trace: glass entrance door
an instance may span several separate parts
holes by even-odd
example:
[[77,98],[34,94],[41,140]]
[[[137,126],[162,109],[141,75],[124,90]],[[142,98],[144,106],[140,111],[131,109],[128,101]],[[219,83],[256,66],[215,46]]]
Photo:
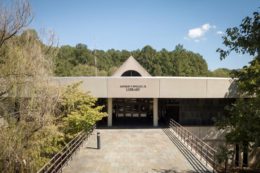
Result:
[[150,121],[148,120],[152,119],[152,100],[150,99],[131,99],[127,99],[121,98],[123,99],[113,99],[113,114],[114,120],[119,121],[125,120],[123,121],[125,122],[135,122]]

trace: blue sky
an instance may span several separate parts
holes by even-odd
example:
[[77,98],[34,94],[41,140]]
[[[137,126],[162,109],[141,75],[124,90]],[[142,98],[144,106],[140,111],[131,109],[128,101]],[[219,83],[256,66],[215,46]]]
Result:
[[223,47],[221,36],[228,27],[238,26],[244,17],[250,15],[260,7],[260,0],[254,0],[182,0],[177,1],[173,0],[73,0],[30,0],[34,14],[34,19],[30,26],[38,31],[45,30],[53,30],[59,39],[59,45],[75,45],[78,43],[85,43],[91,50],[92,48],[105,50],[113,48],[121,50],[122,49],[130,50],[141,49],[146,45],[150,45],[157,50],[164,48],[168,50],[173,50],[177,44],[183,44],[186,49],[193,51],[202,55],[207,62],[210,70],[222,67],[231,68],[240,68],[248,63],[253,58],[246,55],[231,54],[226,60],[220,61],[218,52],[216,54],[216,48]]

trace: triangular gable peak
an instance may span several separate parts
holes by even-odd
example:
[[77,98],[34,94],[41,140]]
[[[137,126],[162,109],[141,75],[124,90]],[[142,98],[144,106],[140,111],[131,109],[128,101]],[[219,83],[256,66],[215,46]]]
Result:
[[112,76],[115,77],[139,77],[143,77],[151,76],[131,55],[117,70]]

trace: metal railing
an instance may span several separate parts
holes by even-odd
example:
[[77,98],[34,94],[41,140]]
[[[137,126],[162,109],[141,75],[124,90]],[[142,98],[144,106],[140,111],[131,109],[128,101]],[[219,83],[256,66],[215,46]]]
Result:
[[217,151],[202,140],[195,135],[193,134],[178,123],[175,121],[171,119],[169,123],[170,128],[180,137],[181,141],[189,147],[190,147],[190,150],[195,152],[196,153],[202,158],[205,160],[207,166],[208,163],[213,169],[213,173],[215,169],[215,171],[218,172],[219,165],[216,160],[216,155]]
[[85,139],[87,139],[94,130],[96,128],[95,124],[87,133],[82,131],[74,138],[59,152],[40,169],[37,173],[53,173],[62,172],[62,169],[72,156],[75,151],[81,146]]

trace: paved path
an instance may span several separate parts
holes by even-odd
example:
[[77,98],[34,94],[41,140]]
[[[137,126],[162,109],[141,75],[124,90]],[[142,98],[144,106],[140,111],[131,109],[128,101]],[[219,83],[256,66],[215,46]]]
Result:
[[167,129],[161,129],[98,129],[101,135],[101,149],[96,149],[96,131],[90,138],[74,156],[73,158],[63,170],[63,173],[183,173],[208,172],[206,168],[194,156],[189,153],[181,143],[178,143],[178,139],[174,137],[173,133]]

